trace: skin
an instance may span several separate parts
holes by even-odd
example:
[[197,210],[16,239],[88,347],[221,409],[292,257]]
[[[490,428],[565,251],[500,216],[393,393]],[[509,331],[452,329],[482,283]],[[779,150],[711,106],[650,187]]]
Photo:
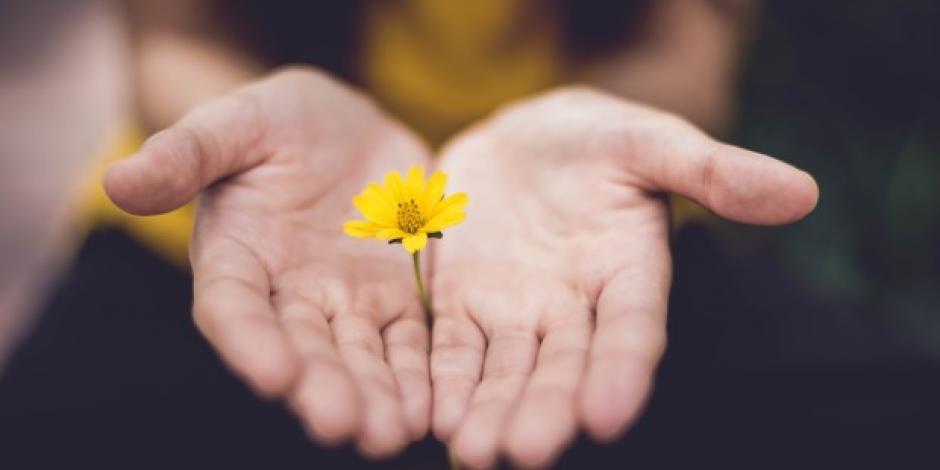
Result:
[[597,440],[615,440],[638,415],[650,391],[653,374],[664,349],[667,301],[671,278],[668,215],[662,192],[671,191],[685,195],[727,219],[759,225],[785,224],[802,218],[815,206],[818,192],[814,180],[807,174],[770,157],[717,142],[682,119],[586,88],[567,88],[512,105],[459,137],[443,151],[440,167],[451,175],[450,187],[471,194],[467,223],[450,231],[434,251],[432,290],[436,315],[432,337],[431,374],[434,393],[433,432],[449,444],[456,458],[468,468],[490,468],[502,453],[520,467],[539,468],[551,465],[581,427]]
[[[144,215],[169,211],[203,194],[192,245],[196,324],[231,367],[262,396],[286,399],[317,442],[331,444],[353,439],[367,456],[389,456],[425,433],[432,418],[435,431],[468,467],[487,467],[502,453],[521,466],[540,467],[552,462],[580,427],[599,439],[616,438],[639,412],[664,345],[663,329],[670,275],[663,191],[682,192],[729,219],[762,224],[786,223],[808,212],[816,201],[815,185],[805,174],[762,156],[718,144],[675,117],[588,90],[566,89],[515,105],[465,133],[445,150],[441,167],[451,174],[450,188],[471,193],[470,220],[432,248],[435,306],[433,365],[434,411],[428,377],[428,332],[420,313],[407,255],[373,242],[344,238],[341,223],[354,216],[348,198],[389,169],[430,164],[423,144],[357,94],[312,69],[285,71],[203,105],[264,72],[258,62],[222,39],[228,37],[199,1],[169,10],[164,3],[139,0],[133,15],[140,112],[145,123],[161,129],[132,159],[115,165],[104,183],[111,197],[128,212]],[[711,131],[723,128],[739,38],[733,28],[751,15],[727,15],[747,6],[748,0],[701,2],[659,1],[648,32],[630,48],[586,66],[575,76],[613,91],[673,110]],[[706,3],[729,4],[723,9],[704,8]]]
[[199,106],[174,125],[150,138],[135,155],[114,165],[105,178],[105,188],[116,204],[132,214],[151,215],[176,209],[202,192],[190,250],[194,281],[194,317],[196,325],[231,368],[262,396],[287,400],[314,440],[329,445],[353,439],[363,454],[372,457],[389,456],[427,433],[429,417],[428,333],[413,277],[410,257],[399,248],[344,236],[342,222],[357,217],[350,201],[368,182],[381,179],[390,167],[429,166],[429,153],[419,140],[383,114],[365,98],[311,68],[284,70],[234,93]]
[[135,156],[113,165],[104,182],[109,195],[125,211],[143,215],[167,212],[202,194],[191,246],[195,323],[231,368],[262,396],[286,399],[316,441],[332,445],[352,438],[367,457],[391,456],[432,428],[467,468],[488,468],[503,454],[522,467],[544,467],[553,462],[581,427],[600,441],[618,437],[640,411],[665,344],[666,303],[671,279],[667,209],[661,193],[670,190],[694,199],[721,216],[741,222],[770,225],[796,221],[814,208],[818,190],[809,175],[764,155],[721,144],[678,117],[585,88],[567,88],[512,105],[455,139],[442,152],[439,167],[450,174],[449,190],[469,192],[468,222],[451,230],[428,250],[435,315],[429,370],[428,331],[420,307],[408,257],[396,247],[343,235],[342,222],[356,217],[350,200],[367,182],[379,180],[387,170],[430,165],[429,153],[418,140],[361,96],[313,69],[290,69],[198,107],[174,125],[150,138]]

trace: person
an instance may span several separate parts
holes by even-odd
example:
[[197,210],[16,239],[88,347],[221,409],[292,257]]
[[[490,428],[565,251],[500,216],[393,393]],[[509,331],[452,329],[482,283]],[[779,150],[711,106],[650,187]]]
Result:
[[[671,277],[670,218],[664,193],[679,193],[724,218],[762,226],[795,222],[813,210],[819,193],[811,176],[774,158],[716,141],[692,122],[718,132],[728,120],[733,64],[745,37],[750,1],[663,1],[635,12],[647,22],[630,46],[587,59],[579,55],[560,73],[557,17],[528,2],[387,2],[363,7],[370,24],[356,76],[376,97],[357,91],[338,75],[304,65],[273,70],[218,39],[232,34],[213,18],[208,4],[140,2],[134,5],[141,115],[148,128],[160,129],[129,158],[112,164],[103,182],[108,196],[121,210],[134,215],[164,214],[200,198],[189,249],[193,278],[193,316],[198,327],[228,366],[261,396],[285,400],[315,441],[328,445],[352,440],[367,457],[389,457],[431,430],[467,468],[490,468],[502,454],[527,467],[549,466],[582,428],[599,441],[618,438],[639,415],[665,344],[665,321]],[[341,226],[354,210],[348,200],[362,187],[392,169],[441,168],[450,176],[449,187],[470,194],[469,221],[432,246],[428,266],[434,313],[432,330],[424,323],[408,260],[398,251],[344,237]],[[424,19],[437,42],[422,41],[413,23]],[[326,41],[308,46],[324,54],[341,49]],[[441,147],[433,151],[410,126]]]

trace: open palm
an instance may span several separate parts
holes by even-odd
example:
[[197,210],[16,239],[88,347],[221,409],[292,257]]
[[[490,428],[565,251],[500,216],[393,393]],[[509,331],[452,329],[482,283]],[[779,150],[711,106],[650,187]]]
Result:
[[408,257],[398,249],[345,237],[342,223],[354,217],[351,197],[389,170],[429,165],[429,154],[420,142],[358,94],[307,68],[279,73],[194,110],[175,125],[149,139],[136,155],[113,166],[105,180],[110,197],[128,212],[145,215],[170,211],[202,195],[190,250],[194,277],[194,314],[197,325],[230,366],[262,395],[286,398],[316,440],[329,444],[352,438],[368,456],[390,455],[426,432],[431,419],[436,436],[448,441],[458,460],[474,468],[490,467],[503,452],[525,467],[548,465],[582,426],[600,440],[618,436],[640,410],[665,343],[664,326],[671,271],[665,191],[679,192],[729,219],[760,224],[780,224],[798,220],[813,208],[817,190],[810,176],[769,157],[715,142],[678,118],[585,89],[566,89],[517,104],[461,135],[442,152],[441,167],[450,174],[451,187],[471,194],[468,221],[431,249],[431,289],[435,314],[430,362],[433,414],[429,378],[428,335]]
[[153,214],[175,209],[203,191],[190,250],[194,277],[194,314],[196,323],[227,363],[263,395],[286,398],[315,438],[327,444],[354,437],[364,454],[386,456],[426,433],[429,418],[428,333],[411,272],[410,260],[401,250],[350,239],[342,233],[343,222],[354,215],[349,201],[368,181],[377,180],[389,169],[428,165],[428,152],[419,142],[358,94],[311,70],[297,69],[283,72],[196,109],[178,123],[150,139],[136,155],[113,166],[105,185],[115,203],[135,214]]
[[549,465],[581,425],[599,440],[617,436],[638,413],[649,391],[654,370],[664,349],[666,305],[671,279],[668,214],[662,191],[682,193],[727,218],[757,224],[778,224],[796,221],[814,207],[817,189],[810,176],[769,157],[718,143],[678,118],[586,89],[575,88],[558,91],[512,106],[457,138],[443,153],[441,167],[451,175],[451,184],[472,196],[467,222],[434,248],[432,287],[435,317],[432,343],[431,374],[434,393],[433,426],[436,436],[448,441],[458,460],[473,468],[491,467],[502,452],[522,466]]

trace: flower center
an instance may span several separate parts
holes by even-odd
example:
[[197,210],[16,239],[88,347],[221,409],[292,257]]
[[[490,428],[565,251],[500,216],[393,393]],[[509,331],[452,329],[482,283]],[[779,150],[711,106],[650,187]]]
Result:
[[414,234],[425,224],[418,206],[413,199],[411,199],[402,203],[398,203],[398,225],[401,230],[407,233]]

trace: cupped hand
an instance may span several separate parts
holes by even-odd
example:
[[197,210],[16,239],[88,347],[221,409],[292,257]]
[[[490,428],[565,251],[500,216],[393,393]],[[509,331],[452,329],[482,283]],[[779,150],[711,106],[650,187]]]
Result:
[[312,69],[288,69],[195,109],[179,122],[149,139],[135,155],[112,166],[104,181],[108,194],[123,210],[144,216],[176,209],[202,193],[190,249],[194,281],[194,315],[197,326],[233,370],[264,396],[286,398],[315,440],[330,444],[353,438],[364,453],[373,456],[388,456],[426,433],[429,421],[428,334],[408,258],[401,250],[348,238],[342,233],[343,222],[355,216],[350,200],[367,182],[380,179],[388,170],[428,165],[428,153],[421,143],[360,95]]
[[818,190],[811,176],[770,157],[717,142],[679,118],[586,89],[572,87],[513,105],[459,137],[443,151],[441,167],[451,175],[451,186],[471,195],[467,224],[448,233],[432,254],[434,320],[431,355],[431,377],[434,394],[432,425],[435,435],[448,442],[457,460],[472,468],[490,468],[502,453],[523,467],[544,467],[553,461],[581,427],[598,440],[614,439],[636,418],[649,392],[654,371],[664,349],[667,300],[671,279],[668,212],[662,193],[669,190],[687,196],[727,219],[768,226],[796,221],[813,209]]

